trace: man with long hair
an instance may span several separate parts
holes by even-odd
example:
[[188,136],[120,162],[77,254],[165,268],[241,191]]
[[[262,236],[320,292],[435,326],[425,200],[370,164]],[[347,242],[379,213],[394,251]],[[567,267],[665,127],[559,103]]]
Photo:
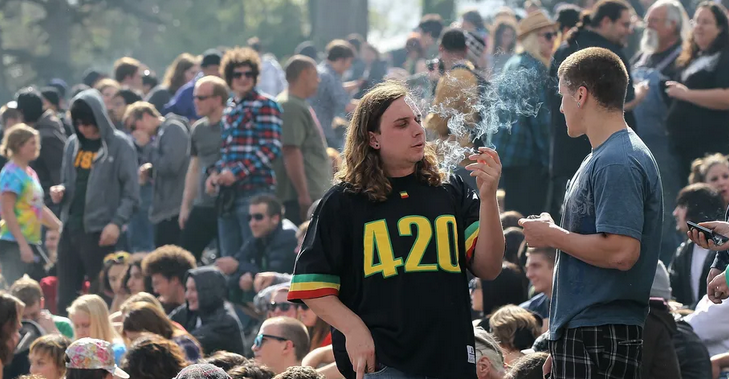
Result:
[[[365,373],[387,372],[387,378],[476,378],[474,337],[469,308],[467,270],[484,279],[494,279],[500,272],[504,246],[496,194],[501,168],[498,156],[494,150],[483,148],[469,157],[475,162],[467,167],[477,179],[478,194],[468,188],[460,177],[447,177],[438,169],[435,152],[426,142],[420,115],[404,86],[390,82],[376,87],[363,97],[354,113],[344,150],[342,170],[337,174],[338,183],[324,195],[314,214],[295,267],[288,299],[302,301],[321,318],[334,327],[333,348],[338,367],[346,378],[364,378]],[[448,330],[434,331],[437,326],[444,326]]]

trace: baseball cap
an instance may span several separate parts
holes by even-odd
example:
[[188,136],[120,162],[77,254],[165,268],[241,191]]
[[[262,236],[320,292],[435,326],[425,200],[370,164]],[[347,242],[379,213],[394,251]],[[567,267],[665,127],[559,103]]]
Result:
[[211,364],[195,364],[187,367],[182,370],[174,379],[231,379],[231,377],[222,369],[218,367]]
[[68,360],[66,367],[70,369],[102,369],[119,378],[128,379],[130,376],[115,364],[113,347],[109,342],[101,340],[89,338],[83,338],[74,342],[67,348],[66,353]]
[[222,55],[220,51],[216,49],[208,49],[203,53],[203,57],[200,66],[205,67],[212,65],[221,65]]

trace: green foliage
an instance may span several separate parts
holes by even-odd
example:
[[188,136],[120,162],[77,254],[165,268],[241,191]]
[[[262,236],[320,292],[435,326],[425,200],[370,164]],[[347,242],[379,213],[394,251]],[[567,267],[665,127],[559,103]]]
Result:
[[[306,0],[38,0],[0,0],[0,54],[5,56],[0,61],[0,98],[6,99],[20,87],[32,84],[43,84],[52,77],[61,76],[71,83],[79,82],[85,69],[92,68],[109,72],[115,59],[125,55],[136,57],[146,64],[161,77],[166,67],[182,52],[199,54],[211,47],[245,46],[248,38],[258,35],[264,48],[280,58],[292,54],[295,47],[305,39],[304,31],[309,30]],[[49,41],[65,41],[51,45]]]

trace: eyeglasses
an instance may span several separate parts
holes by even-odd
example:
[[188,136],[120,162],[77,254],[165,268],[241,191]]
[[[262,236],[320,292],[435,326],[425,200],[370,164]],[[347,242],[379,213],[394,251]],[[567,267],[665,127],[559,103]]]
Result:
[[258,349],[259,348],[261,348],[266,339],[273,339],[282,342],[288,341],[290,340],[282,337],[264,334],[258,334],[254,340],[254,347]]
[[130,254],[125,252],[117,252],[119,253],[115,253],[109,254],[104,258],[103,263],[106,264],[112,263],[115,264],[122,264],[127,262],[130,257]]
[[212,95],[205,96],[195,95],[197,96],[193,96],[193,98],[199,101],[202,101],[207,100],[207,99],[212,97]]
[[555,37],[556,37],[557,33],[553,32],[547,32],[545,33],[539,34],[547,40],[550,41]]
[[257,75],[257,73],[253,71],[247,71],[245,72],[233,72],[232,77],[235,79],[239,79],[243,77],[244,76],[247,78],[252,79],[256,77]]
[[270,304],[270,308],[271,312],[276,311],[277,308],[281,310],[283,312],[287,312],[293,307],[297,307],[297,304],[296,304],[289,302],[280,302],[282,303],[271,302]]
[[254,214],[249,214],[248,216],[248,220],[249,222],[254,219],[257,221],[262,221],[265,217],[265,215],[264,214],[256,213]]

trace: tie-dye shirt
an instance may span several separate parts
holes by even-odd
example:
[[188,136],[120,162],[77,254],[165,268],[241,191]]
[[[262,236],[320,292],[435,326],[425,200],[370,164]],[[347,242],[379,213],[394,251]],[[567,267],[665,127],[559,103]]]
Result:
[[[37,244],[41,242],[41,222],[42,212],[44,205],[43,198],[44,194],[36,173],[31,167],[24,169],[12,162],[8,162],[0,172],[0,193],[10,192],[17,195],[14,211],[22,232],[28,243]],[[0,221],[0,240],[11,241],[16,240],[8,228],[4,221]]]

